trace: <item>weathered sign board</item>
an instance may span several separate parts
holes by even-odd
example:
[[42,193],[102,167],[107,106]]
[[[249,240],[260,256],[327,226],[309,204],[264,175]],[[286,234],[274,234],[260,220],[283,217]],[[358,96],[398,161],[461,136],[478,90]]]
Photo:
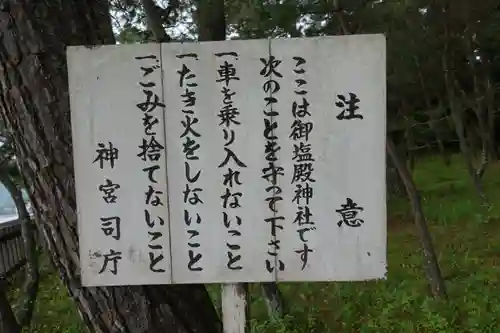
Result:
[[331,37],[186,43],[115,45],[89,48],[82,46],[68,48],[68,60],[82,282],[84,286],[196,283],[221,283],[287,281],[347,281],[384,278],[386,271],[386,199],[385,190],[386,80],[385,38],[380,34]]

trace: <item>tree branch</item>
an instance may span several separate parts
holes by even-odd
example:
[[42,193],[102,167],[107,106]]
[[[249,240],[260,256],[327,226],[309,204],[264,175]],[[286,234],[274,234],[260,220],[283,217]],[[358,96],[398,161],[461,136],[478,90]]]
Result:
[[411,203],[417,229],[422,246],[424,261],[424,266],[431,289],[432,295],[437,298],[447,299],[446,287],[443,280],[436,255],[433,247],[432,240],[423,211],[420,198],[420,195],[415,185],[411,175],[405,163],[403,163],[397,154],[395,146],[391,138],[387,137],[386,145],[387,151],[404,184]]
[[340,4],[340,0],[334,0],[333,3],[333,11],[334,13],[337,17],[339,21],[340,26],[342,35],[346,35],[351,34],[351,32],[345,20],[344,15],[344,10],[341,6]]
[[[168,42],[172,39],[170,37],[166,32],[163,26],[162,8],[156,5],[155,0],[141,0],[146,16],[148,29],[152,32],[156,41],[160,43],[164,42]],[[172,7],[167,8],[167,13],[169,13]]]

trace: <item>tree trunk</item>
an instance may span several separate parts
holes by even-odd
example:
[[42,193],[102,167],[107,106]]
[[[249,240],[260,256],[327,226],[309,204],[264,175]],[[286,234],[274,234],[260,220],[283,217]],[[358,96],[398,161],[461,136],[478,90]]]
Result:
[[[389,155],[386,155],[386,189],[389,200],[401,197],[405,193],[405,188],[398,171]],[[399,143],[395,143],[395,145],[398,145],[396,149],[397,149],[399,156],[406,156],[407,152],[407,148],[404,142]],[[395,132],[386,134],[392,138],[397,137],[400,132]],[[403,136],[400,140],[404,140]],[[393,139],[393,143],[397,140]]]
[[477,174],[473,164],[473,156],[465,134],[465,126],[463,120],[463,113],[456,104],[457,103],[454,99],[453,95],[450,99],[450,106],[452,118],[455,126],[455,130],[457,135],[459,139],[460,147],[468,173],[471,178],[475,190],[482,204],[487,205],[488,201],[480,178]]
[[455,93],[446,62],[443,56],[442,64],[443,62],[443,67],[448,103],[457,136],[459,140],[460,148],[466,167],[468,173],[471,178],[475,190],[482,204],[488,205],[488,201],[482,184],[480,179],[477,175],[473,163],[473,157],[471,149],[467,141],[465,124],[464,123],[464,115],[463,108],[458,99]]
[[386,189],[389,199],[393,199],[398,198],[404,193],[404,185],[401,179],[397,170],[390,159],[391,158],[387,158],[386,177]]
[[[417,71],[417,73],[425,105],[429,113],[429,127],[435,135],[439,151],[445,165],[448,166],[451,164],[450,155],[446,151],[442,134],[438,128],[436,124],[440,116],[435,113],[432,106],[431,100],[422,69],[420,61],[417,55],[414,55],[413,58]],[[412,24],[407,16],[406,22],[409,28]],[[436,109],[439,110],[440,108]],[[415,46],[415,44],[412,45]]]
[[398,171],[405,185],[412,207],[416,225],[422,246],[424,258],[424,265],[426,273],[433,296],[437,298],[445,298],[447,297],[445,285],[441,273],[433,245],[432,240],[422,208],[419,194],[410,173],[407,168],[405,163],[401,161],[396,151],[394,144],[390,138],[387,138],[387,151]]
[[406,152],[406,157],[405,162],[407,166],[411,173],[414,169],[415,163],[415,153],[412,149],[416,148],[415,141],[413,135],[413,130],[412,128],[413,124],[413,120],[411,117],[407,117],[410,119],[407,119],[405,129],[405,139],[404,141],[407,147]]
[[221,41],[226,39],[226,24],[224,0],[197,0],[197,5],[196,18],[198,26],[198,41]]
[[76,303],[81,316],[91,332],[158,333],[162,332],[203,333],[219,333],[221,328],[220,322],[206,289],[201,285],[177,286],[132,286],[97,288],[81,288],[76,212],[67,75],[65,56],[65,45],[93,45],[114,42],[108,9],[108,0],[5,0],[0,3],[0,100],[0,114],[13,136],[15,151],[34,210],[37,225],[42,233],[53,263]]
[[261,286],[262,292],[264,296],[268,313],[268,316],[272,319],[270,320],[275,320],[283,317],[285,312],[284,305],[285,307],[284,300],[282,294],[279,289],[277,283],[272,282],[270,283],[262,283]]
[[[487,106],[485,102],[487,99],[488,90],[487,86],[482,87],[481,81],[484,81],[479,77],[485,75],[477,68],[475,59],[473,41],[474,38],[468,29],[463,40],[465,48],[466,54],[468,54],[469,61],[467,63],[473,86],[474,100],[472,108],[478,120],[478,134],[481,144],[481,162],[475,173],[475,177],[480,181],[484,174],[489,164],[490,142],[490,126],[488,126],[487,117]],[[467,98],[467,94],[463,93],[464,98]],[[458,82],[455,81],[457,86],[458,86]]]
[[[450,166],[451,162],[451,156],[450,152],[446,149],[444,144],[445,140],[443,137],[442,131],[437,124],[443,117],[444,113],[444,110],[442,110],[441,101],[440,101],[438,106],[435,111],[440,110],[442,111],[437,114],[434,112],[430,112],[429,117],[430,117],[429,124],[430,129],[435,133],[438,149],[443,160],[445,166]],[[430,102],[428,105],[431,106]]]
[[170,38],[167,34],[163,26],[163,21],[161,15],[160,8],[155,4],[154,0],[142,0],[143,8],[146,16],[148,29],[151,31],[156,41],[160,43],[170,41]]
[[485,81],[486,99],[486,109],[487,107],[486,114],[486,121],[489,127],[489,139],[488,137],[489,143],[489,155],[491,160],[497,161],[499,157],[498,150],[496,146],[495,137],[495,132],[496,128],[495,123],[496,118],[495,113],[495,89],[493,85],[489,76]]
[[477,176],[473,163],[473,158],[472,153],[466,138],[464,120],[464,108],[461,104],[456,95],[455,78],[450,70],[448,62],[450,57],[449,45],[449,33],[446,20],[442,20],[444,31],[444,49],[441,58],[441,65],[443,72],[443,76],[445,87],[448,106],[450,110],[456,133],[459,139],[460,147],[466,166],[469,176],[470,176],[477,194],[483,205],[489,205],[481,181]]

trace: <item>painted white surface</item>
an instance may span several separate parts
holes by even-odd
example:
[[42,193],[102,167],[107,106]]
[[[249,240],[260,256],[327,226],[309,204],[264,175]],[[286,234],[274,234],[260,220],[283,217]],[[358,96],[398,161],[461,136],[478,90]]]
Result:
[[[384,278],[386,269],[385,143],[386,99],[385,40],[382,35],[355,35],[315,38],[106,46],[97,48],[69,47],[68,53],[76,179],[83,285],[100,285],[282,281],[339,281]],[[160,165],[166,177],[159,177],[158,188],[168,194],[168,204],[155,211],[165,219],[162,242],[165,253],[165,274],[149,272],[147,227],[144,222],[144,194],[148,181],[142,170],[144,163],[136,156],[142,135],[142,112],[134,106],[143,98],[140,86],[141,73],[136,55],[155,54],[161,60],[163,83],[158,70],[153,74],[166,108],[156,110],[165,132],[158,130],[158,137],[166,145]],[[273,76],[281,88],[273,95],[278,101],[271,109],[280,113],[269,120],[279,123],[274,133],[278,138],[279,151],[277,165],[285,168],[278,181],[283,199],[275,205],[284,218],[275,238],[281,242],[275,265],[284,264],[284,270],[267,271],[265,261],[269,258],[270,224],[263,221],[272,214],[266,201],[268,182],[262,178],[262,169],[266,167],[263,111],[271,111],[265,100],[264,83],[268,79],[259,74],[264,65],[260,58],[268,58],[270,53],[282,62],[276,67],[281,77]],[[301,143],[290,138],[293,122],[292,103],[302,101],[302,96],[308,99],[310,115],[301,120],[314,123],[308,139],[314,159],[312,177],[313,196],[308,206],[315,223],[306,235],[311,252],[304,270],[297,252],[301,245],[295,220],[299,207],[293,200],[297,183],[291,183],[294,171],[293,148]],[[222,104],[222,83],[216,81],[220,67],[224,60],[234,64],[239,80],[230,81],[234,104],[238,109],[238,126],[231,124],[236,136],[230,147],[248,167],[239,169],[233,162],[227,166],[240,172],[241,185],[234,185],[232,192],[241,192],[239,208],[223,209],[221,196],[225,190],[223,175],[227,169],[217,167],[225,157],[223,128],[218,115]],[[185,64],[195,76],[188,82],[195,82],[196,104],[188,116],[198,118],[193,126],[201,137],[191,136],[200,146],[197,152],[199,160],[189,160],[192,178],[201,169],[200,177],[190,187],[203,189],[198,193],[204,204],[192,205],[183,201],[186,188],[184,142],[182,121],[187,121],[181,96],[187,87],[179,87],[179,71]],[[120,157],[114,169],[100,169],[93,163],[96,143],[112,141],[120,148]],[[93,254],[116,248],[124,254],[117,274],[98,274],[102,261]],[[357,111],[364,119],[339,120],[338,94],[348,96],[351,91],[360,99]],[[105,236],[100,229],[99,220],[105,214],[119,214],[122,218],[122,239],[118,241]],[[338,210],[349,198],[364,209],[356,216],[364,222],[358,228],[336,223],[342,220]],[[97,187],[106,176],[121,185],[119,201],[111,207],[103,202]],[[228,243],[240,245],[242,270],[234,271],[227,269]],[[230,217],[241,216],[240,236],[230,235],[223,223],[224,211]],[[188,267],[190,249],[203,255],[198,265],[203,271],[192,271]],[[305,58],[303,75],[294,73],[296,55]],[[308,81],[299,88],[308,91],[304,96],[294,94],[297,79]],[[237,59],[231,57],[217,58],[214,53],[238,52]],[[176,57],[183,53],[197,53],[197,59]],[[188,227],[184,221],[186,209],[194,222]],[[196,236],[190,240],[188,230],[196,230]],[[200,244],[195,248],[189,247],[189,242]],[[198,212],[202,222],[195,223]]]
[[[172,78],[164,81],[165,98],[168,102],[167,111],[167,144],[170,211],[172,240],[174,282],[184,283],[205,282],[273,281],[273,275],[267,271],[264,265],[269,232],[264,221],[267,205],[263,199],[266,184],[259,179],[264,161],[261,111],[265,106],[259,91],[253,88],[259,86],[260,57],[268,52],[268,41],[254,41],[213,42],[209,43],[164,44],[162,50],[165,78]],[[184,139],[179,138],[184,130],[181,121],[186,121],[180,96],[186,90],[180,88],[177,71],[181,69],[184,62],[197,77],[192,81],[197,83],[195,115],[199,120],[194,126],[201,137],[189,136],[200,144],[198,152],[199,160],[189,161],[192,176],[198,170],[202,170],[198,182],[189,186],[204,189],[199,193],[204,203],[194,206],[184,202],[183,192],[187,183],[185,176],[185,159],[182,149]],[[223,101],[222,86],[218,81],[218,69],[225,59],[236,66],[236,75],[241,80],[232,80],[228,86],[234,94],[233,100],[240,113],[235,120],[241,125],[232,124],[226,131],[228,137],[234,128],[235,138],[230,148],[247,167],[242,169],[231,160],[226,167],[217,168],[226,157],[223,126],[219,126],[221,119],[218,115]],[[221,197],[225,193],[224,176],[229,168],[240,173],[240,185],[234,183],[230,193],[242,193],[238,200],[241,207],[224,209]],[[195,229],[199,232],[202,271],[189,271],[188,266],[188,229]],[[227,269],[228,251],[226,243],[240,245],[242,249],[233,255],[241,255],[241,270],[232,270]],[[203,221],[194,228],[186,226],[184,222],[184,210],[188,210],[195,221],[198,212]],[[218,60],[213,53],[238,51],[238,60],[229,57]],[[176,59],[176,54],[197,53],[199,60]],[[224,211],[231,221],[230,229],[224,226]],[[240,231],[241,236],[230,236],[228,230]],[[236,216],[241,217],[241,225],[237,227]]]
[[244,284],[223,284],[221,296],[223,329],[223,333],[246,333],[248,328],[249,318],[246,317],[249,311],[247,313],[248,302],[249,300],[247,292],[244,288]]
[[[143,112],[135,105],[144,101],[145,97],[139,82],[153,82],[157,85],[152,89],[162,97],[161,72],[159,68],[143,80],[141,66],[161,65],[153,60],[135,60],[136,56],[154,55],[160,60],[160,46],[156,44],[148,45],[124,45],[95,48],[77,47],[68,49],[69,82],[70,86],[76,190],[78,209],[80,244],[80,253],[83,285],[167,284],[171,282],[166,185],[165,152],[159,162],[160,170],[154,175],[159,183],[154,186],[165,193],[160,195],[164,207],[153,209],[145,206],[145,194],[150,183],[147,176],[142,170],[152,163],[142,161],[138,156],[144,135]],[[145,208],[151,209],[151,215],[164,217],[164,225],[161,229],[163,236],[160,240],[163,248],[164,260],[156,266],[165,269],[165,273],[155,273],[150,270],[149,245],[149,229],[145,221]],[[120,152],[112,170],[107,162],[102,169],[95,162],[97,144],[102,142],[107,145],[110,141]],[[121,218],[121,236],[119,240],[105,235],[101,228],[101,217],[117,216]],[[115,203],[107,204],[98,188],[107,178],[121,187],[115,192],[118,197]],[[103,256],[112,250],[121,253],[116,276],[107,269],[100,275],[103,264]],[[158,117],[159,123],[154,129],[158,141],[164,145],[164,121],[162,109],[157,109],[152,113]]]
[[[291,112],[293,100],[302,103],[302,98],[293,92],[297,90],[294,80],[301,76],[293,73],[296,63],[291,57],[302,56],[307,62],[301,66],[306,71],[302,76],[308,83],[300,87],[305,90],[311,116],[301,119],[314,123],[308,142],[314,159],[312,177],[316,181],[310,184],[314,191],[309,206],[315,226],[293,224],[298,211],[297,204],[293,202],[297,183],[291,184],[296,160],[292,160],[295,145],[301,144],[292,140],[282,140],[281,158],[285,173],[281,186],[284,194],[282,209],[287,222],[282,234],[282,246],[280,259],[286,264],[286,271],[278,273],[278,281],[342,281],[371,279],[383,276],[385,272],[386,246],[385,149],[385,93],[385,45],[383,36],[360,36],[304,39],[299,42],[292,39],[279,39],[272,42],[272,54],[284,61],[280,66],[283,73],[279,109],[281,125],[278,129],[278,137],[288,138],[294,119]],[[354,92],[360,100],[358,112],[364,119],[337,120],[337,115],[343,110],[335,106],[337,94],[347,95]],[[346,204],[348,197],[365,209],[357,216],[365,222],[359,227],[337,226],[342,217],[335,210]],[[313,249],[305,269],[301,271],[302,263],[295,251],[303,247],[297,231],[307,227],[316,229],[307,232],[304,237],[309,240],[307,244]]]

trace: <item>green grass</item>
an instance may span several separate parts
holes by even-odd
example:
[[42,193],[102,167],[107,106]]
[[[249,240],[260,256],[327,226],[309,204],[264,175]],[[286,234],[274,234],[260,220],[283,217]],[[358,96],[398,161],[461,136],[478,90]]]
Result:
[[[460,158],[455,157],[451,166],[445,167],[439,159],[430,158],[418,163],[414,175],[419,188],[450,298],[447,303],[430,299],[423,269],[419,244],[406,198],[401,198],[389,204],[388,242],[388,281],[348,283],[322,283],[280,284],[289,307],[289,315],[283,320],[274,323],[268,321],[265,307],[257,286],[251,286],[252,308],[252,331],[256,333],[324,333],[333,332],[349,333],[353,332],[370,333],[432,332],[439,333],[456,332],[477,333],[500,332],[500,291],[499,285],[500,243],[500,205],[487,208],[481,207],[475,195]],[[85,332],[71,300],[50,268],[45,267],[42,273],[42,281],[31,332],[50,333],[70,333]],[[500,165],[493,165],[485,175],[484,184],[490,202],[497,205],[500,201]],[[218,290],[211,288],[214,298],[218,298]]]

